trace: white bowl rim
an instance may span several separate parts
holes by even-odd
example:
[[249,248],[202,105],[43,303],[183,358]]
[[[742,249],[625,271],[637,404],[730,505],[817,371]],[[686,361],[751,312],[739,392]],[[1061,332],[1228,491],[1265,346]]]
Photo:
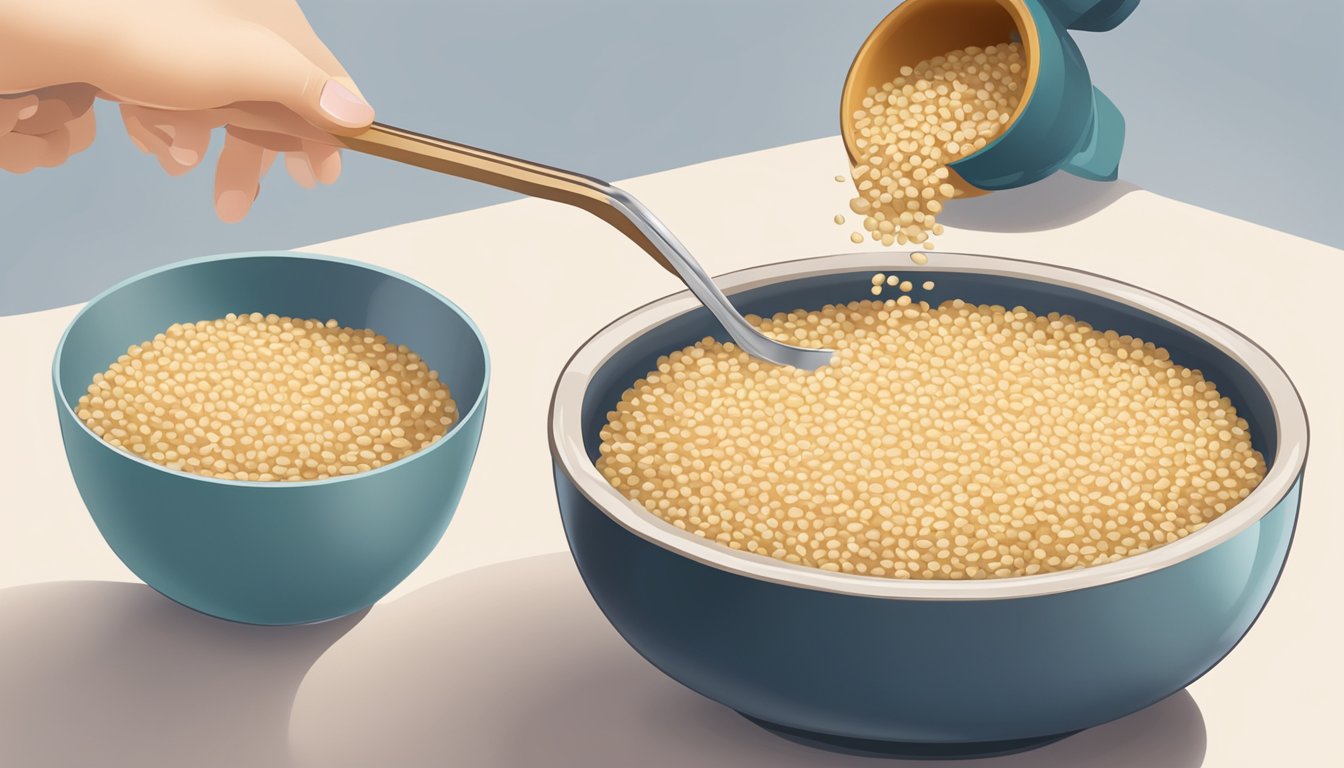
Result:
[[1025,598],[1096,587],[1130,579],[1177,564],[1221,544],[1252,526],[1286,497],[1303,473],[1309,442],[1308,421],[1299,393],[1282,367],[1263,348],[1230,327],[1179,302],[1139,287],[1086,271],[1016,259],[973,254],[924,251],[929,263],[919,266],[909,259],[910,252],[868,252],[839,254],[768,264],[732,272],[715,279],[728,295],[780,282],[855,271],[964,272],[1019,278],[1079,290],[1113,300],[1172,323],[1203,338],[1246,369],[1269,398],[1277,426],[1276,458],[1266,476],[1247,498],[1203,528],[1174,542],[1108,564],[1031,576],[978,580],[904,580],[827,571],[728,548],[677,528],[621,495],[598,471],[583,446],[582,403],[591,376],[617,352],[652,328],[701,306],[688,290],[672,294],[629,312],[596,333],[577,350],[561,372],[553,394],[548,421],[552,457],[582,495],[616,523],[646,541],[710,567],[751,578],[813,590],[868,597],[913,600],[980,600]]

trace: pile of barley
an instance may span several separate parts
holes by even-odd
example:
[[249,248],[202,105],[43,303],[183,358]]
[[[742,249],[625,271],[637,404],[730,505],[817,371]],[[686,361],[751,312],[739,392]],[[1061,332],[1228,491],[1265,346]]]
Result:
[[[870,88],[860,110],[854,114],[855,144],[859,154],[851,173],[859,194],[851,202],[851,210],[863,217],[863,226],[872,238],[887,246],[911,244],[932,248],[931,236],[943,233],[936,219],[944,204],[956,195],[947,165],[984,147],[1006,127],[1024,92],[1026,71],[1021,44],[1006,43],[983,48],[969,47],[902,68],[898,77],[879,88]],[[856,231],[850,239],[862,244],[864,235]]]
[[671,524],[728,547],[827,570],[904,579],[954,579],[1023,576],[1111,562],[1176,540],[1202,527],[1245,498],[1265,474],[1264,458],[1252,448],[1246,422],[1200,373],[1173,363],[1164,348],[1059,315],[949,301],[934,309],[903,294],[897,300],[865,301],[749,320],[782,342],[836,349],[834,363],[811,373],[754,360],[732,344],[707,339],[665,357],[624,395],[602,430],[598,468],[617,490]]
[[78,417],[106,442],[169,468],[225,479],[264,481],[312,480],[369,470],[415,453],[444,435],[458,414],[447,388],[417,354],[370,331],[340,327],[334,319],[326,322],[253,314],[174,325],[148,342],[131,347],[106,372],[97,374],[76,408]]

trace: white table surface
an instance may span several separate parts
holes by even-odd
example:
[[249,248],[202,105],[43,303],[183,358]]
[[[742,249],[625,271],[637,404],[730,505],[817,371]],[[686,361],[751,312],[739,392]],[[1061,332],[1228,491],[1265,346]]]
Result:
[[[490,409],[471,482],[444,540],[415,573],[364,616],[311,627],[272,629],[231,625],[176,607],[137,582],[102,541],[80,502],[61,449],[48,372],[52,351],[76,306],[0,319],[0,394],[0,697],[0,766],[353,766],[876,765],[784,743],[664,678],[623,645],[587,597],[569,560],[554,498],[544,419],[552,382],[573,349],[613,317],[680,286],[602,222],[560,205],[526,200],[362,234],[304,249],[371,262],[411,275],[450,296],[482,326],[494,361]],[[1027,755],[973,763],[981,768],[1009,766],[1307,766],[1344,764],[1336,729],[1344,712],[1344,670],[1339,659],[1341,492],[1331,478],[1344,467],[1344,348],[1337,335],[1344,252],[1154,195],[1124,184],[1100,185],[1059,177],[1030,188],[951,205],[940,249],[994,254],[1079,267],[1148,287],[1222,319],[1265,346],[1288,370],[1305,399],[1314,432],[1297,537],[1279,588],[1254,630],[1224,662],[1184,693],[1128,718]],[[662,216],[712,272],[860,248],[830,218],[845,209],[844,152],[833,137],[640,177],[622,184]]]

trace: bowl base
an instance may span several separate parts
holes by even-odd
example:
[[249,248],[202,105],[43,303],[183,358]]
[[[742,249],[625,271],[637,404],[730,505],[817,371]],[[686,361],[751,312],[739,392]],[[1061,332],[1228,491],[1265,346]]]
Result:
[[952,743],[884,741],[846,737],[808,731],[776,724],[743,714],[746,719],[777,736],[805,746],[848,755],[909,759],[943,760],[987,758],[1032,750],[1074,735],[1077,731],[1038,737],[1001,741]]

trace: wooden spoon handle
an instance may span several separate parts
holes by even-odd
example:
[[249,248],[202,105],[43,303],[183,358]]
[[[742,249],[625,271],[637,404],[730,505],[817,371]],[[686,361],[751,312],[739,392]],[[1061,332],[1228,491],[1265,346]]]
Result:
[[334,137],[349,149],[535,197],[551,200],[583,209],[605,221],[638,245],[668,271],[677,273],[658,248],[615,202],[615,187],[598,179],[375,122],[370,128],[356,135]]

